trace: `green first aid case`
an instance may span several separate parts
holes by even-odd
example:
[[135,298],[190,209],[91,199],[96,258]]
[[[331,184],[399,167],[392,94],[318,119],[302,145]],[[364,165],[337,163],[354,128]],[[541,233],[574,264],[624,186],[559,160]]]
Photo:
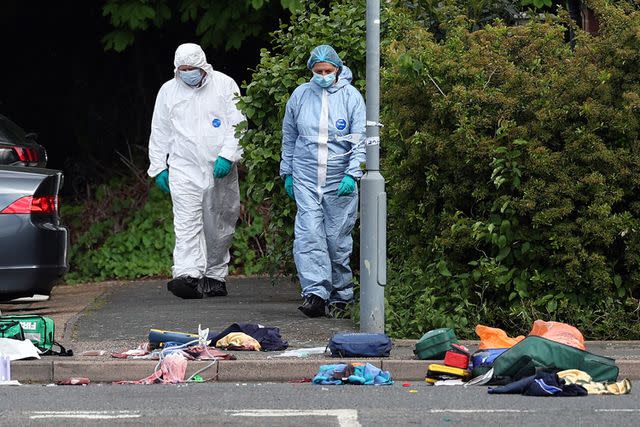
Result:
[[447,351],[451,349],[451,344],[458,342],[454,332],[451,328],[439,328],[428,332],[422,336],[415,346],[414,353],[418,359],[425,360],[443,359]]
[[19,321],[4,321],[0,320],[0,338],[7,338],[19,340],[23,341],[25,339],[23,330],[21,325]]
[[30,339],[34,345],[44,352],[51,351],[54,344],[54,320],[48,317],[36,315],[11,315],[9,316],[0,316],[0,325],[4,325],[19,322],[22,328],[24,335],[24,339]]

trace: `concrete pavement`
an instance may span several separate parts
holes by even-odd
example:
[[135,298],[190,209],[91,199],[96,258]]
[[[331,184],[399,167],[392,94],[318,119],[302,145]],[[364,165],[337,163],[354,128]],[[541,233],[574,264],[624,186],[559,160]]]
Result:
[[[289,349],[325,346],[329,338],[338,331],[357,331],[357,327],[351,320],[322,318],[309,319],[297,310],[300,300],[298,287],[289,281],[281,280],[273,283],[267,278],[230,278],[228,282],[229,296],[196,300],[181,300],[166,291],[166,281],[113,282],[57,287],[48,301],[16,304],[0,304],[2,314],[37,313],[53,317],[56,323],[56,338],[64,345],[74,350],[74,357],[45,356],[40,360],[12,362],[12,378],[22,382],[49,383],[72,377],[88,377],[93,382],[110,382],[120,380],[137,380],[151,375],[157,362],[145,360],[123,360],[111,358],[111,354],[135,348],[147,340],[149,329],[154,328],[186,332],[197,332],[198,325],[218,332],[235,322],[257,323],[280,328],[283,338],[289,342]],[[287,381],[313,377],[321,364],[344,361],[322,355],[280,358],[281,352],[246,352],[234,351],[237,360],[219,362],[202,373],[204,379],[239,382]],[[429,361],[415,360],[412,351],[416,340],[395,340],[390,358],[359,359],[376,365],[391,372],[396,381],[423,381]],[[614,357],[619,365],[621,378],[640,379],[640,341],[603,342],[587,342],[587,349],[593,353]],[[209,362],[189,362],[188,374],[207,366]],[[102,356],[80,356],[85,351],[105,351]],[[462,342],[474,351],[477,346],[477,341]]]

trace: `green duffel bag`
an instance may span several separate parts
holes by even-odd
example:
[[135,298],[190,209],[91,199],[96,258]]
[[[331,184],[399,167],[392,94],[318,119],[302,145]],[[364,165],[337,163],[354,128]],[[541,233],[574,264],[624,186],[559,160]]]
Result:
[[596,355],[586,351],[538,336],[529,336],[496,358],[493,364],[493,380],[502,381],[510,379],[514,381],[528,376],[535,375],[536,369],[543,368],[562,370],[577,369],[590,375],[595,382],[617,381],[619,370],[614,359],[608,357]]
[[414,353],[418,359],[427,360],[434,360],[443,359],[447,351],[451,349],[451,344],[459,342],[454,332],[451,328],[441,328],[429,331],[422,336],[415,346]]
[[[9,315],[7,316],[0,316],[0,324],[10,324],[19,322],[23,332],[23,336],[22,340],[29,339],[38,349],[42,351],[44,355],[53,355],[70,356],[74,353],[70,350],[67,350],[54,339],[55,333],[55,327],[53,319],[49,317],[37,315]],[[54,345],[60,347],[60,351],[53,351]]]

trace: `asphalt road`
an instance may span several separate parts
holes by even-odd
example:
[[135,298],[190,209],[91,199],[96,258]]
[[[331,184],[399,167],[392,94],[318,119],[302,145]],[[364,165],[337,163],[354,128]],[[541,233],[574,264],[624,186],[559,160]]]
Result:
[[308,384],[269,384],[216,383],[208,384],[132,386],[118,385],[0,387],[0,425],[126,425],[131,424],[172,425],[291,426],[339,426],[344,427],[414,425],[445,426],[495,426],[512,425],[537,427],[541,425],[617,426],[637,426],[640,413],[640,400],[637,393],[623,396],[553,397],[530,397],[511,395],[488,395],[485,387],[432,387],[420,382],[404,388],[399,382],[392,386],[323,386]]

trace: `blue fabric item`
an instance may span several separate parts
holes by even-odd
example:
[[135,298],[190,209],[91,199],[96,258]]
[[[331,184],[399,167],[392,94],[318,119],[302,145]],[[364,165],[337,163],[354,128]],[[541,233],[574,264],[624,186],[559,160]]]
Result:
[[155,182],[158,187],[164,192],[168,194],[170,193],[169,182],[169,174],[168,169],[166,169],[161,172],[155,177]]
[[329,340],[328,347],[334,357],[389,357],[391,349],[393,345],[389,337],[383,333],[337,333]]
[[475,352],[471,355],[471,363],[474,368],[480,366],[485,366],[489,368],[493,365],[494,360],[501,354],[505,352],[509,348],[501,348],[499,349],[489,349],[479,350]]
[[216,178],[222,178],[228,175],[233,167],[233,163],[224,157],[218,156],[214,163],[214,169],[213,173]]
[[244,323],[233,323],[223,331],[220,333],[210,332],[207,338],[214,344],[221,339],[230,333],[237,332],[241,332],[246,334],[257,340],[260,345],[262,351],[278,351],[288,349],[288,342],[282,339],[279,328],[275,327],[268,327],[256,324]]
[[292,175],[286,175],[284,179],[284,182],[285,190],[288,195],[291,199],[295,201],[295,196],[293,186],[293,179]]
[[346,175],[342,180],[338,188],[337,193],[338,196],[343,196],[351,194],[355,189],[356,185],[356,181],[350,176]]
[[314,72],[313,74],[312,81],[318,85],[323,88],[326,88],[330,86],[334,83],[336,78],[336,74],[335,73],[331,73],[324,76],[320,74]]
[[319,45],[312,50],[309,58],[307,62],[307,67],[310,71],[316,63],[321,62],[326,62],[331,64],[339,68],[343,68],[343,63],[335,50],[331,46],[327,45]]
[[359,385],[389,385],[393,384],[390,373],[382,370],[373,365],[368,363],[364,364],[341,364],[321,365],[318,373],[312,380],[313,384],[330,385],[354,384]]
[[352,73],[346,65],[340,74],[338,82],[325,90],[311,82],[300,85],[293,93],[287,103],[283,125],[282,158],[280,165],[280,177],[292,175],[297,211],[295,222],[294,258],[302,289],[303,296],[314,294],[328,301],[351,301],[353,297],[352,273],[349,263],[353,243],[351,233],[356,220],[358,203],[358,189],[346,196],[338,196],[337,189],[346,174],[358,180],[362,175],[360,164],[365,162],[365,145],[355,147],[351,141],[336,139],[351,134],[364,134],[366,117],[364,100],[358,90],[351,85]]
[[188,71],[179,71],[179,75],[183,82],[190,86],[196,86],[202,81],[203,77],[200,69],[195,69]]
[[558,377],[556,373],[548,372],[540,372],[535,375],[523,378],[519,380],[500,387],[488,388],[488,394],[519,394],[531,396],[587,396],[587,391],[583,387],[576,384],[565,384],[563,380]]

